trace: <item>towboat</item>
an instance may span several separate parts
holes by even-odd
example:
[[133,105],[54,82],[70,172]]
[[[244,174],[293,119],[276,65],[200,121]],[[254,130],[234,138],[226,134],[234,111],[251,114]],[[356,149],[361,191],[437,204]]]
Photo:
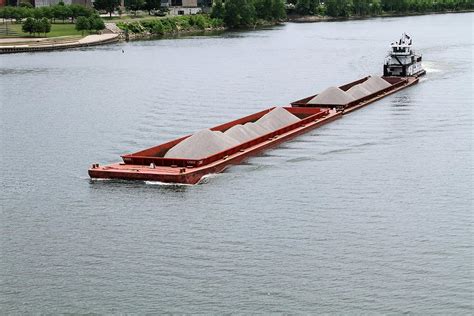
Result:
[[408,76],[417,77],[424,75],[426,72],[422,67],[422,55],[416,54],[412,47],[413,42],[411,37],[405,33],[404,33],[398,41],[391,43],[391,48],[385,60],[384,67],[384,76],[389,77],[389,76],[410,77]]
[[205,175],[222,172],[231,165],[237,164],[250,157],[320,126],[340,118],[344,115],[361,108],[382,98],[418,83],[419,77],[426,73],[421,66],[421,56],[416,55],[411,48],[412,39],[404,33],[401,40],[391,45],[392,50],[384,65],[384,76],[368,76],[337,87],[331,87],[317,94],[292,102],[289,107],[270,108],[200,132],[180,138],[134,153],[121,156],[122,162],[102,166],[97,163],[92,164],[88,171],[89,175],[92,179],[114,179],[148,181],[182,184],[197,184]]

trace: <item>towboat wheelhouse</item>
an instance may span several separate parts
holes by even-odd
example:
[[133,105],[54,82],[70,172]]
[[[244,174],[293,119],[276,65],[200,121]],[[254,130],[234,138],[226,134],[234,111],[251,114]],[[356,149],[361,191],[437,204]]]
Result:
[[417,77],[425,74],[425,70],[423,70],[421,62],[422,62],[422,56],[416,54],[412,48],[412,39],[405,32],[399,40],[391,44],[391,49],[385,60],[384,67],[384,76],[388,77],[391,76],[402,77],[413,76]]

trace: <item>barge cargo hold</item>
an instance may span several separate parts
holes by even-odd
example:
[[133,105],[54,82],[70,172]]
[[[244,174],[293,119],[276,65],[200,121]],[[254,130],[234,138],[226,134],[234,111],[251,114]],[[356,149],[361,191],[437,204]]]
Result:
[[[361,98],[359,98],[345,104],[340,105],[330,104],[318,104],[317,107],[324,108],[333,108],[346,114],[356,110],[396,92],[397,92],[419,82],[419,77],[381,77],[390,84],[390,86],[381,90],[369,94]],[[310,101],[319,95],[317,94],[295,101],[290,104],[294,107],[314,107],[317,105],[309,104]],[[365,82],[371,76],[368,76],[344,85],[337,87],[344,92],[355,86]]]
[[[117,179],[130,180],[153,181],[169,183],[192,184],[197,184],[204,175],[221,172],[230,165],[239,163],[247,158],[315,128],[341,117],[342,112],[330,109],[314,108],[301,108],[287,107],[286,110],[300,119],[299,121],[286,126],[210,156],[199,159],[188,159],[164,158],[165,153],[173,147],[191,135],[154,147],[135,153],[122,156],[123,162],[104,166],[93,164],[89,171],[89,176],[94,179]],[[271,108],[212,128],[211,131],[225,131],[236,125],[254,122],[275,108]]]

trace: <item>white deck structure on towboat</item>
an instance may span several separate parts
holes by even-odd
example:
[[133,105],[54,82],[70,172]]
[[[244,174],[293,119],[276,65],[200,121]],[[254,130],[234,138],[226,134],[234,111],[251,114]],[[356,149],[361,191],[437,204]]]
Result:
[[388,55],[385,60],[384,67],[384,76],[399,76],[403,77],[410,76],[418,76],[423,74],[426,72],[423,69],[421,64],[422,60],[422,56],[416,54],[412,47],[412,40],[410,36],[404,33],[398,41],[391,43],[391,49]]

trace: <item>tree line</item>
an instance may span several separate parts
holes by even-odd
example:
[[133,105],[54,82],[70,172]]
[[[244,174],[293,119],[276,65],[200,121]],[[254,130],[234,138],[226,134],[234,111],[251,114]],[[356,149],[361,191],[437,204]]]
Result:
[[[161,0],[125,0],[124,3],[126,9],[135,13],[139,10],[143,10],[147,11],[150,16],[153,11],[160,10],[165,10],[161,6]],[[119,10],[120,0],[95,0],[94,4],[94,8],[98,10],[104,11],[111,16],[118,8]]]
[[58,20],[62,20],[63,24],[67,20],[72,23],[76,22],[75,28],[79,31],[89,31],[89,32],[102,30],[106,27],[103,21],[95,10],[76,4],[67,5],[62,2],[56,5],[34,8],[29,4],[23,4],[17,7],[6,6],[0,9],[0,16],[5,21],[9,19],[18,22],[22,22],[22,31],[31,34],[45,34],[51,32],[51,24]]
[[25,21],[23,22],[22,27],[22,31],[26,33],[32,34],[36,34],[41,35],[39,34],[43,33],[45,34],[50,32],[51,28],[51,23],[47,18],[35,19],[31,18],[33,17],[27,17]]
[[7,6],[0,8],[0,17],[6,20],[14,20],[19,22],[27,18],[32,18],[38,20],[45,18],[49,20],[53,23],[57,20],[61,20],[63,23],[67,20],[74,24],[75,19],[80,16],[89,17],[93,15],[95,11],[89,8],[76,4],[67,5],[62,2],[58,4],[49,6],[34,8],[29,3],[18,6],[19,7]]
[[225,4],[220,0],[215,0],[212,8],[211,15],[212,18],[222,19],[227,27],[232,28],[252,26],[256,24],[259,20],[272,21],[278,21],[286,18],[286,10],[283,0],[225,0]]
[[363,16],[376,15],[383,13],[404,13],[413,12],[417,13],[465,10],[474,9],[474,0],[324,0],[289,0],[289,13],[297,13],[303,15],[319,15],[335,17]]

